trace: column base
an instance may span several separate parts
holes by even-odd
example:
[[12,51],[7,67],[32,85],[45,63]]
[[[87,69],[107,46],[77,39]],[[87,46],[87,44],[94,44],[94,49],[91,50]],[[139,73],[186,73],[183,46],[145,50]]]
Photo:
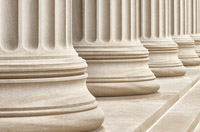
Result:
[[200,59],[196,52],[195,51],[195,43],[193,39],[188,35],[185,36],[177,37],[175,37],[173,38],[178,45],[179,53],[179,57],[182,62],[184,66],[192,66],[199,65],[200,63]]
[[198,41],[196,41],[195,44],[195,50],[199,57],[200,57],[200,40]]
[[180,58],[182,62],[184,65],[185,66],[196,66],[200,64],[200,60],[197,58]]
[[102,110],[97,107],[97,108],[86,111],[72,113],[66,114],[54,115],[42,116],[18,117],[0,118],[0,131],[3,132],[75,132],[88,131],[93,130],[101,126],[102,122],[103,122],[102,117],[104,116]]
[[[2,65],[0,65],[1,72],[0,77],[0,131],[3,132],[72,132],[76,132],[93,130],[99,128],[103,122],[104,118],[103,113],[101,109],[97,107],[97,103],[95,99],[88,90],[86,86],[86,81],[87,75],[83,73],[85,72],[86,64],[84,60],[76,56],[70,58],[49,59],[39,60],[29,59],[23,61],[19,60],[2,60]],[[10,63],[9,67],[7,67],[6,63]]]
[[122,96],[133,95],[153,93],[159,89],[159,85],[155,78],[154,74],[151,71],[148,66],[148,51],[144,47],[140,46],[128,46],[124,45],[114,46],[104,46],[100,45],[95,47],[89,46],[91,47],[75,46],[75,47],[80,56],[84,58],[87,62],[89,66],[87,71],[89,75],[87,82],[88,87],[90,92],[95,96]]
[[182,63],[178,57],[178,48],[177,44],[172,41],[174,40],[168,39],[164,40],[156,39],[149,39],[147,40],[142,40],[143,45],[148,49],[150,53],[149,58],[150,56],[149,66],[152,71],[155,75],[157,77],[166,77],[179,76],[183,76],[186,72],[186,70]]
[[153,79],[155,80],[143,81],[139,82],[125,82],[119,83],[121,82],[111,83],[113,82],[109,83],[104,82],[100,83],[87,83],[87,86],[89,90],[93,95],[98,96],[123,96],[139,95],[153,93],[157,92],[159,90],[159,86],[157,80]]
[[192,38],[195,42],[195,50],[199,57],[200,57],[200,34],[192,34],[191,36]]
[[156,75],[154,76],[161,77],[166,77],[166,74],[168,77],[179,76],[183,76],[186,72],[186,68],[184,66],[181,66],[177,67],[165,67],[161,68],[163,67],[157,68],[151,68],[152,72]]
[[86,75],[79,75],[81,76],[67,77],[54,78],[32,79],[10,79],[0,80],[0,94],[1,92],[0,101],[0,131],[5,132],[68,132],[74,132],[87,131],[96,129],[102,125],[104,117],[102,110],[98,108],[95,99],[89,92],[86,87]]

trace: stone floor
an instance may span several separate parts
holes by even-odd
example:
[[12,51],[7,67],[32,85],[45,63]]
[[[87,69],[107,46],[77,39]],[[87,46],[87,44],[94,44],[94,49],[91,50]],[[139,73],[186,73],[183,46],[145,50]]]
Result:
[[200,82],[197,81],[200,79],[200,66],[197,67],[187,67],[187,72],[186,76],[179,77],[175,77],[157,78],[161,85],[159,92],[154,94],[137,96],[121,97],[101,97],[97,98],[100,105],[103,109],[105,113],[105,120],[102,127],[94,132],[143,132],[147,131],[154,132],[180,132],[191,131],[196,130],[196,132],[200,130],[200,125],[196,128],[198,125],[200,106]]
[[200,80],[182,99],[173,106],[159,122],[153,126],[150,132],[161,132],[159,131],[166,132],[183,132],[188,131],[186,132],[191,132],[194,130],[198,123],[198,121],[200,118],[199,114],[200,110]]
[[199,123],[194,131],[195,132],[200,132],[200,125]]

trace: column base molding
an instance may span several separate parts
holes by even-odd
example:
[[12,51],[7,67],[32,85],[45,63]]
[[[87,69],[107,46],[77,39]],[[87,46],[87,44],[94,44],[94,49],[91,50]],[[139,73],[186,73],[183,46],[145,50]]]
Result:
[[80,56],[84,58],[87,62],[89,66],[87,71],[89,75],[87,81],[87,85],[90,92],[95,96],[121,96],[132,95],[143,94],[154,93],[159,89],[159,85],[155,78],[154,74],[151,71],[148,66],[148,51],[144,47],[140,46],[129,46],[124,45],[120,46],[95,46],[97,47],[91,46],[92,47],[86,46],[75,46],[76,49]]
[[182,62],[184,66],[192,66],[199,65],[200,63],[200,59],[196,52],[195,51],[195,42],[189,35],[187,36],[175,37],[173,38],[178,45],[179,51],[179,57]]
[[179,76],[183,76],[186,72],[186,68],[183,66],[179,66],[175,67],[163,67],[155,68],[151,68],[152,72],[158,77],[164,77],[169,76],[167,77]]
[[158,77],[164,77],[177,76],[181,76],[185,74],[186,72],[186,70],[181,61],[179,60],[178,55],[178,48],[177,44],[172,41],[174,40],[167,40],[153,39],[149,40],[142,40],[143,45],[148,49],[150,54],[149,57],[150,57],[149,66],[157,78]]
[[87,66],[84,60],[78,57],[73,58],[57,59],[53,59],[44,61],[40,60],[29,60],[19,61],[20,63],[16,60],[10,60],[10,67],[4,64],[8,61],[1,60],[4,65],[0,65],[1,74],[5,74],[7,78],[0,79],[0,94],[1,92],[0,100],[2,100],[0,103],[0,131],[5,132],[20,132],[24,131],[33,132],[62,132],[87,131],[97,129],[103,123],[104,117],[103,113],[101,109],[97,107],[97,103],[94,97],[91,95],[86,86],[86,82],[87,74],[84,74],[86,66]]
[[200,34],[192,34],[191,36],[192,38],[195,42],[195,50],[199,57],[200,57]]
[[0,118],[0,131],[5,132],[54,132],[74,132],[87,131],[94,130],[99,127],[100,127],[103,121],[102,118],[104,116],[103,111],[99,108],[97,106],[97,108],[86,111],[77,112],[73,113],[65,114],[54,115],[42,116],[20,117]]
[[98,96],[124,96],[139,95],[153,93],[157,92],[159,90],[159,86],[157,80],[153,79],[151,80],[144,81],[132,82],[120,82],[116,83],[112,82],[108,83],[109,82],[96,83],[88,82],[87,85],[88,88],[93,95]]

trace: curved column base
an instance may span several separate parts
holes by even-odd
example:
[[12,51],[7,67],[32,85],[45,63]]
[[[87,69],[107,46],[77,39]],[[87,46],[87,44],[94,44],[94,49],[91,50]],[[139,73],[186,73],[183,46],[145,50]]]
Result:
[[182,62],[184,66],[195,66],[200,64],[200,59],[196,52],[195,51],[195,42],[189,35],[187,36],[179,37],[175,37],[173,38],[178,45],[179,53],[179,57]]
[[200,62],[199,58],[180,58],[180,59],[184,65],[185,66],[196,66],[200,64]]
[[1,118],[0,119],[0,131],[3,132],[52,132],[73,132],[88,131],[96,129],[101,126],[102,122],[103,122],[102,117],[104,116],[102,110],[98,108],[96,108],[88,111],[77,112],[68,114],[53,115],[45,116],[21,117]]
[[90,46],[86,47],[81,46],[77,48],[76,49],[80,56],[84,58],[87,62],[89,66],[87,72],[89,76],[87,80],[87,85],[91,93],[95,96],[124,96],[131,95],[144,94],[156,92],[159,88],[159,85],[155,78],[154,74],[153,74],[148,66],[148,51],[144,47],[140,46],[129,46],[124,45],[120,46],[98,46],[94,47]]
[[164,77],[169,76],[167,77],[179,76],[183,76],[186,72],[186,68],[184,66],[181,66],[177,67],[163,67],[155,68],[151,68],[152,72],[156,75],[154,76],[160,77]]
[[4,132],[8,131],[13,132],[72,132],[89,131],[100,127],[104,119],[103,113],[101,109],[97,107],[97,103],[94,98],[89,92],[86,86],[86,79],[87,75],[77,75],[75,76],[62,77],[42,78],[18,79],[0,79],[0,94],[1,92],[0,101],[0,131]]
[[150,81],[133,82],[126,82],[110,83],[106,82],[100,83],[87,83],[87,86],[89,90],[93,95],[98,96],[125,96],[138,95],[154,93],[158,91],[160,86],[158,84],[157,80],[148,80]]
[[153,39],[151,40],[144,40],[142,41],[144,46],[148,49],[150,53],[149,58],[150,56],[149,66],[152,71],[155,75],[157,77],[167,77],[178,76],[182,76],[186,73],[186,69],[184,67],[182,63],[178,57],[178,49],[177,44],[172,41],[174,40],[165,40]]
[[195,42],[195,50],[199,57],[200,57],[200,34],[192,34],[191,36],[192,38]]
[[198,41],[196,41],[195,44],[195,50],[199,57],[200,57],[200,40]]

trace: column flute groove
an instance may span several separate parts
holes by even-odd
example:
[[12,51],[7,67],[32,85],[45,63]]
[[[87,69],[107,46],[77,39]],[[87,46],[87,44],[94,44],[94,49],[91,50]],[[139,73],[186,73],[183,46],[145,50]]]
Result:
[[21,21],[20,19],[21,27],[21,37],[18,38],[21,38],[21,42],[24,48],[28,50],[36,50],[38,47],[38,40],[39,42],[38,34],[39,30],[38,27],[39,25],[38,20],[39,16],[38,7],[38,0],[32,1],[34,0],[21,0],[20,5],[21,3]]
[[[18,0],[12,1],[14,0],[6,0],[8,1],[1,0],[0,3],[0,14],[4,19],[1,20],[0,23],[0,29],[2,30],[0,36],[0,43],[1,47],[0,50],[1,52],[6,51],[12,51],[18,48]],[[10,17],[6,16],[9,14],[7,14],[8,12],[10,13],[9,15]],[[4,26],[8,24],[10,25],[8,26]],[[6,5],[8,6],[5,6]]]
[[[84,58],[87,62],[89,66],[87,71],[89,75],[87,82],[87,85],[91,93],[96,96],[107,96],[130,95],[143,94],[155,92],[158,90],[159,86],[156,80],[154,74],[150,70],[148,66],[148,52],[141,44],[139,40],[138,30],[139,22],[138,16],[139,10],[140,0],[95,0],[91,1],[87,0],[73,0],[73,43],[76,49],[80,56]],[[88,41],[86,36],[84,34],[80,34],[80,30],[85,30],[86,34],[90,34],[96,31],[96,39],[93,39],[93,41]],[[87,25],[87,22],[94,22],[86,27],[83,25]],[[91,15],[89,14],[93,11],[98,13]]]

